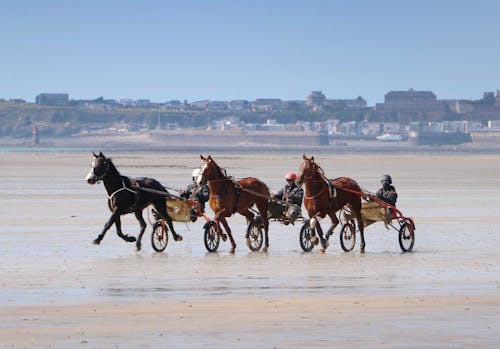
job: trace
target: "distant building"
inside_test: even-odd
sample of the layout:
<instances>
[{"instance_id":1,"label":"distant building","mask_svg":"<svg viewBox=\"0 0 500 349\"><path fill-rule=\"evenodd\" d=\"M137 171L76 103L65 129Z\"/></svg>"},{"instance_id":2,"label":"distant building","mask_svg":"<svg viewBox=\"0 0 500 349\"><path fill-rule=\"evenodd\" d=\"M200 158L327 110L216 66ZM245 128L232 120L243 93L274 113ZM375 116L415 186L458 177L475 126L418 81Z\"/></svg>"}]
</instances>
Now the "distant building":
<instances>
[{"instance_id":1,"label":"distant building","mask_svg":"<svg viewBox=\"0 0 500 349\"><path fill-rule=\"evenodd\" d=\"M26 103L26 100L22 99L10 99L9 102L12 103L18 104L22 104Z\"/></svg>"},{"instance_id":2,"label":"distant building","mask_svg":"<svg viewBox=\"0 0 500 349\"><path fill-rule=\"evenodd\" d=\"M283 107L283 109L290 111L300 111L305 109L305 101L301 101L294 100L290 101L285 101L282 103Z\"/></svg>"},{"instance_id":3,"label":"distant building","mask_svg":"<svg viewBox=\"0 0 500 349\"><path fill-rule=\"evenodd\" d=\"M457 100L455 106L454 110L456 113L463 114L469 114L473 112L474 110L474 105L473 101L467 100Z\"/></svg>"},{"instance_id":4,"label":"distant building","mask_svg":"<svg viewBox=\"0 0 500 349\"><path fill-rule=\"evenodd\" d=\"M362 109L367 107L367 102L360 95L358 98L354 99L326 99L324 103L325 107L328 107L333 110L357 110Z\"/></svg>"},{"instance_id":5,"label":"distant building","mask_svg":"<svg viewBox=\"0 0 500 349\"><path fill-rule=\"evenodd\" d=\"M59 106L68 105L69 101L69 95L65 93L42 93L36 96L36 104L42 105L46 105Z\"/></svg>"},{"instance_id":6,"label":"distant building","mask_svg":"<svg viewBox=\"0 0 500 349\"><path fill-rule=\"evenodd\" d=\"M391 91L386 94L385 97L384 103L376 103L376 112L379 116L383 116L386 121L396 121L402 123L406 123L412 121L422 121L439 119L441 117L446 113L447 108L447 104L441 101L437 101L436 96L432 91L416 91L412 89L405 91Z\"/></svg>"},{"instance_id":7,"label":"distant building","mask_svg":"<svg viewBox=\"0 0 500 349\"><path fill-rule=\"evenodd\" d=\"M282 100L280 99L264 98L258 98L252 104L252 109L255 111L265 112L282 109Z\"/></svg>"},{"instance_id":8,"label":"distant building","mask_svg":"<svg viewBox=\"0 0 500 349\"><path fill-rule=\"evenodd\" d=\"M326 100L326 96L320 91L312 91L307 97L306 101L306 105L310 107L324 106Z\"/></svg>"},{"instance_id":9,"label":"distant building","mask_svg":"<svg viewBox=\"0 0 500 349\"><path fill-rule=\"evenodd\" d=\"M165 110L166 109L171 110L183 110L184 108L184 104L179 100L171 100L164 103Z\"/></svg>"},{"instance_id":10,"label":"distant building","mask_svg":"<svg viewBox=\"0 0 500 349\"><path fill-rule=\"evenodd\" d=\"M229 102L228 106L227 106L229 110L234 111L244 111L250 109L250 105L248 101L244 100L233 100Z\"/></svg>"},{"instance_id":11,"label":"distant building","mask_svg":"<svg viewBox=\"0 0 500 349\"><path fill-rule=\"evenodd\" d=\"M228 103L225 101L210 101L207 106L207 110L210 111L223 111L228 109Z\"/></svg>"},{"instance_id":12,"label":"distant building","mask_svg":"<svg viewBox=\"0 0 500 349\"><path fill-rule=\"evenodd\" d=\"M201 100L203 101L199 101L191 102L191 108L193 109L202 110L206 110L210 102L209 100Z\"/></svg>"},{"instance_id":13,"label":"distant building","mask_svg":"<svg viewBox=\"0 0 500 349\"><path fill-rule=\"evenodd\" d=\"M151 106L151 101L148 99L138 99L136 102L136 106L140 108L147 108Z\"/></svg>"},{"instance_id":14,"label":"distant building","mask_svg":"<svg viewBox=\"0 0 500 349\"><path fill-rule=\"evenodd\" d=\"M430 91L417 91L410 89L407 91L391 91L385 95L384 108L389 111L393 110L400 111L410 111L427 112L425 111L433 112L437 110L437 102L436 95Z\"/></svg>"},{"instance_id":15,"label":"distant building","mask_svg":"<svg viewBox=\"0 0 500 349\"><path fill-rule=\"evenodd\" d=\"M479 100L473 101L473 115L490 118L498 118L500 114L500 98L497 90L496 97L494 92L483 92L483 98Z\"/></svg>"}]
</instances>

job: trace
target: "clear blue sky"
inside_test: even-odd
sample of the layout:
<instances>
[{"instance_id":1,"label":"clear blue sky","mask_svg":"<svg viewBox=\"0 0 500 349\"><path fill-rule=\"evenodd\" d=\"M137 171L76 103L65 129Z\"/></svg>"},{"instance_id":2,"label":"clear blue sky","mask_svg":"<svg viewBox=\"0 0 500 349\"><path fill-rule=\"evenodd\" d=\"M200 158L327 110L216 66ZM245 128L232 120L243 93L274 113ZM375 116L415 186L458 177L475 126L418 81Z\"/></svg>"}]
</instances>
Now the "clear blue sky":
<instances>
[{"instance_id":1,"label":"clear blue sky","mask_svg":"<svg viewBox=\"0 0 500 349\"><path fill-rule=\"evenodd\" d=\"M440 98L481 98L484 91L494 91L500 87L500 1L421 0L417 1L357 1L311 0L297 1L247 0L182 1L124 0L70 0L66 1L36 0L0 0L0 98L23 98L32 102L40 92L67 92L72 99L105 98L144 98L159 102L175 99L193 101L206 99L215 100L274 98L304 100L311 90L321 90L329 98L355 98L360 94L372 105L383 100L388 90L431 90Z\"/></svg>"}]
</instances>

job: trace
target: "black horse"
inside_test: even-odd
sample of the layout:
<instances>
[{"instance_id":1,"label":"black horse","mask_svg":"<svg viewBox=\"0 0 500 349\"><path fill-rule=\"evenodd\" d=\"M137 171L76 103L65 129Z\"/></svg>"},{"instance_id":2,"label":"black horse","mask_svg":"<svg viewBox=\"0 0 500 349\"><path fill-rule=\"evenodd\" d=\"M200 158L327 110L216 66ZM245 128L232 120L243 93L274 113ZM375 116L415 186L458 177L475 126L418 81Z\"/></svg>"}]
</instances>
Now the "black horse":
<instances>
[{"instance_id":1,"label":"black horse","mask_svg":"<svg viewBox=\"0 0 500 349\"><path fill-rule=\"evenodd\" d=\"M102 180L108 194L108 205L112 213L103 230L93 242L95 244L99 244L104 237L106 232L114 223L119 237L128 242L136 242L137 251L141 250L141 240L147 225L143 218L142 213L143 209L152 204L161 217L166 221L175 241L182 241L182 236L177 234L174 230L171 217L168 215L166 207L166 196L146 190L150 189L168 194L168 191L156 180L152 178L136 178L134 179L121 175L110 158L106 158L101 151L99 155L93 154L94 158L91 168L85 179L90 185ZM132 236L123 234L121 228L121 220L119 216L133 212L140 224L141 229L137 239Z\"/></svg>"}]
</instances>

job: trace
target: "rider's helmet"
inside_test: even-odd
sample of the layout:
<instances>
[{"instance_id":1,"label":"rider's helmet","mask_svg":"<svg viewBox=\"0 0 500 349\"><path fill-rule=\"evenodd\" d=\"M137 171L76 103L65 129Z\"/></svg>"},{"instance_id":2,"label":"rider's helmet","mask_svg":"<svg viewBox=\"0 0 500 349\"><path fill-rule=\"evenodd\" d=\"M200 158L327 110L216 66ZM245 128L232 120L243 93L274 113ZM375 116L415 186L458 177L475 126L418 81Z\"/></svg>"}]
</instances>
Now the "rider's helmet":
<instances>
[{"instance_id":1,"label":"rider's helmet","mask_svg":"<svg viewBox=\"0 0 500 349\"><path fill-rule=\"evenodd\" d=\"M202 174L199 168L195 168L192 173L192 179L195 184L199 187L201 186L202 178Z\"/></svg>"},{"instance_id":2,"label":"rider's helmet","mask_svg":"<svg viewBox=\"0 0 500 349\"><path fill-rule=\"evenodd\" d=\"M392 179L390 175L386 174L384 174L381 179L381 182L382 184L386 183L388 184L392 184Z\"/></svg>"},{"instance_id":3,"label":"rider's helmet","mask_svg":"<svg viewBox=\"0 0 500 349\"><path fill-rule=\"evenodd\" d=\"M287 174L286 172L285 179L288 180L295 180L297 178L296 174L292 172L288 172Z\"/></svg>"}]
</instances>

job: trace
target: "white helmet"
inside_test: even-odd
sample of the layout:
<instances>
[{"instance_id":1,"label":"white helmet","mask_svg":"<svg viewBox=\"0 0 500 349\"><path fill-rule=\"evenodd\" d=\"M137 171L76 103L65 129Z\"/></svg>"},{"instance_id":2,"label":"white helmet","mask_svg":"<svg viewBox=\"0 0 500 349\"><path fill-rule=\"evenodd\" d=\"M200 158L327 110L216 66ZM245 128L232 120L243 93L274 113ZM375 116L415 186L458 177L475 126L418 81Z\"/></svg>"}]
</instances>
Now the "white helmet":
<instances>
[{"instance_id":1,"label":"white helmet","mask_svg":"<svg viewBox=\"0 0 500 349\"><path fill-rule=\"evenodd\" d=\"M199 188L201 186L201 182L202 178L200 169L198 168L197 168L193 170L192 174L192 178L193 180Z\"/></svg>"}]
</instances>

